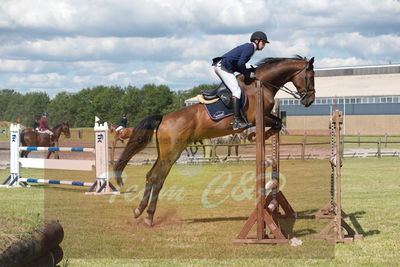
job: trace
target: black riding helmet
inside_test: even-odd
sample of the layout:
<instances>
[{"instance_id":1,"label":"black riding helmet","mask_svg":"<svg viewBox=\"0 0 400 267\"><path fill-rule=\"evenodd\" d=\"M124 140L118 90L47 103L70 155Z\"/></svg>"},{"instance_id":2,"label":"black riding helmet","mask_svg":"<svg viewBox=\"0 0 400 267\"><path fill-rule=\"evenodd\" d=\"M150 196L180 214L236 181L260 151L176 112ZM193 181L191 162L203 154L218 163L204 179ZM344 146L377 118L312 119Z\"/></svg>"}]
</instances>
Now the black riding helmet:
<instances>
[{"instance_id":1,"label":"black riding helmet","mask_svg":"<svg viewBox=\"0 0 400 267\"><path fill-rule=\"evenodd\" d=\"M252 42L256 40L261 40L265 42L265 43L269 43L268 38L267 40L267 36L264 32L260 31L258 31L254 32L251 36L250 41Z\"/></svg>"}]
</instances>

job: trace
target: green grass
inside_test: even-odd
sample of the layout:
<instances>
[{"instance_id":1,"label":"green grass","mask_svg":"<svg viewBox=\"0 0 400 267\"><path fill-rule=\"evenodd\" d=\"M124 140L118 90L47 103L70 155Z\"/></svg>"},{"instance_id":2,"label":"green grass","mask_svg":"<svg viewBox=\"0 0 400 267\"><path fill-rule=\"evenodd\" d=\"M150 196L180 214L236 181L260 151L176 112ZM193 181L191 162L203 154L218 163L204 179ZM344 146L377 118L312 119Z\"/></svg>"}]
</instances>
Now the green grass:
<instances>
[{"instance_id":1,"label":"green grass","mask_svg":"<svg viewBox=\"0 0 400 267\"><path fill-rule=\"evenodd\" d=\"M329 221L311 219L310 216L327 203L329 198L329 165L326 160L282 161L281 167L283 190L293 207L300 215L299 220L281 220L286 231L304 242L301 247L265 245L233 245L231 241L240 230L249 214L255 208L254 193L254 179L251 175L255 168L253 163L241 163L174 166L167 180L158 207L153 228L144 227L142 217L137 220L132 218L132 208L137 206L140 199L145 175L151 166L131 166L126 169L128 177L125 189L130 192L115 196L86 196L83 188L47 186L33 186L28 189L0 189L1 200L0 235L2 241L6 236L16 240L41 224L42 220L59 219L65 230L65 237L62 244L65 254L63 264L69 266L269 266L396 266L400 260L398 226L400 215L398 208L400 201L398 176L400 159L396 158L345 159L343 169L343 209L352 216L346 220L364 235L364 240L350 244L331 245L313 238ZM50 171L33 173L26 169L34 177L43 176L47 177L90 181L93 174L82 172L62 172ZM1 177L6 176L7 170L0 170Z\"/></svg>"}]
</instances>

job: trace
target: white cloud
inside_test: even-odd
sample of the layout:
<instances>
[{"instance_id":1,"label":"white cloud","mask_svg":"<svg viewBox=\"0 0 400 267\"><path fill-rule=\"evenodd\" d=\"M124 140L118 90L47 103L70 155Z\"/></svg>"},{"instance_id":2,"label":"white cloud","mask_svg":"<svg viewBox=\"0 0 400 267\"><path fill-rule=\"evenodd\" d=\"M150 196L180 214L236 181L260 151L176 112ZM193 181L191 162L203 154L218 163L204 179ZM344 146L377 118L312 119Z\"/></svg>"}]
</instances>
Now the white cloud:
<instances>
[{"instance_id":1,"label":"white cloud","mask_svg":"<svg viewBox=\"0 0 400 267\"><path fill-rule=\"evenodd\" d=\"M49 73L45 74L33 74L25 76L13 76L9 78L9 82L17 87L28 87L32 88L47 87L60 87L62 83L66 80L66 77L58 74L59 73Z\"/></svg>"},{"instance_id":2,"label":"white cloud","mask_svg":"<svg viewBox=\"0 0 400 267\"><path fill-rule=\"evenodd\" d=\"M137 1L125 0L117 1L99 0L95 1L63 0L38 0L34 1L28 0L3 0L0 13L3 18L0 23L3 28L10 30L30 31L42 36L56 36L61 34L74 35L101 36L164 36L178 34L186 35L191 30L219 33L229 30L233 31L240 29L244 30L258 25L267 20L269 13L264 1L252 0L225 0L204 2L199 0L149 1Z\"/></svg>"},{"instance_id":3,"label":"white cloud","mask_svg":"<svg viewBox=\"0 0 400 267\"><path fill-rule=\"evenodd\" d=\"M364 36L356 32L348 33L338 34L332 37L328 37L322 38L318 41L318 45L324 47L329 47L333 54L337 56L344 53L353 55L361 60L380 63L385 62L388 60L394 60L399 59L398 55L400 54L400 36L392 34L388 35L368 36Z\"/></svg>"},{"instance_id":4,"label":"white cloud","mask_svg":"<svg viewBox=\"0 0 400 267\"><path fill-rule=\"evenodd\" d=\"M187 82L188 79L195 82L199 82L207 80L212 80L212 78L216 78L215 74L213 74L210 63L205 61L199 61L195 60L187 64L183 64L178 62L173 62L167 65L163 68L164 70L162 75L165 79L177 81L178 83L182 83Z\"/></svg>"}]
</instances>

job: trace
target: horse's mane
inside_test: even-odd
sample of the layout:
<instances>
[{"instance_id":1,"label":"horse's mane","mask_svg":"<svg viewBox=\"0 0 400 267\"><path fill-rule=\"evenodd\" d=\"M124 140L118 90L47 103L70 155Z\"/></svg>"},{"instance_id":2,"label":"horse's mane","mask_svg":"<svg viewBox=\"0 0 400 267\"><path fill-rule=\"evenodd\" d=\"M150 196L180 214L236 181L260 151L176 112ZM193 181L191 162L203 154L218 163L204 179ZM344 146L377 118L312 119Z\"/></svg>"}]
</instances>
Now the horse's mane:
<instances>
[{"instance_id":1,"label":"horse's mane","mask_svg":"<svg viewBox=\"0 0 400 267\"><path fill-rule=\"evenodd\" d=\"M60 123L56 125L53 129L58 129L59 128L64 124L69 124L67 123L63 122L65 123Z\"/></svg>"},{"instance_id":2,"label":"horse's mane","mask_svg":"<svg viewBox=\"0 0 400 267\"><path fill-rule=\"evenodd\" d=\"M278 63L291 60L306 60L306 58L299 55L295 55L291 58L286 58L272 57L268 57L261 60L256 64L258 66L256 67L261 67Z\"/></svg>"}]
</instances>

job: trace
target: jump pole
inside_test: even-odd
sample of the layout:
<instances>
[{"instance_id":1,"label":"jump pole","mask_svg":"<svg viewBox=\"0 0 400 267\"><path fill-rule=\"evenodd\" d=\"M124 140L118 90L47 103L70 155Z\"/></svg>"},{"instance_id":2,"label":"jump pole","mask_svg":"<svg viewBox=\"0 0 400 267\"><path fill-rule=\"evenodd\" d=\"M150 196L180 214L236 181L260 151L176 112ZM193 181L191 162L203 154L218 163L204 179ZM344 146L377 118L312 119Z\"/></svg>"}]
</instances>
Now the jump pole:
<instances>
[{"instance_id":1,"label":"jump pole","mask_svg":"<svg viewBox=\"0 0 400 267\"><path fill-rule=\"evenodd\" d=\"M90 187L86 194L119 194L118 190L109 182L108 163L108 127L107 123L101 124L98 123L99 119L95 116L95 148L42 147L20 147L20 124L12 124L10 127L10 174L0 186L1 187L15 188L18 187L29 187L28 182L35 183L61 184L79 186L86 186ZM92 183L73 181L53 180L45 179L23 178L20 175L20 167L32 168L49 169L76 170L91 171L95 165L96 175L96 181ZM83 152L95 152L96 160L63 160L49 159L27 158L20 158L20 152L25 150L34 151L60 151Z\"/></svg>"},{"instance_id":2,"label":"jump pole","mask_svg":"<svg viewBox=\"0 0 400 267\"><path fill-rule=\"evenodd\" d=\"M330 159L332 169L331 176L331 200L328 206L323 209L317 214L316 218L332 218L330 222L315 238L324 240L330 243L351 243L355 240L361 240L364 236L355 232L350 225L346 223L344 219L347 215L342 211L341 194L341 172L342 162L341 153L342 149L341 138L341 126L343 123L343 119L342 112L336 109L332 116L330 128L331 128L331 138L332 156ZM348 233L346 235L343 230L344 230Z\"/></svg>"},{"instance_id":3,"label":"jump pole","mask_svg":"<svg viewBox=\"0 0 400 267\"><path fill-rule=\"evenodd\" d=\"M265 152L265 136L264 105L263 90L260 81L256 81L257 92L256 103L256 198L257 204L255 209L251 214L233 242L237 244L289 244L288 236L281 227L277 219L279 214L278 209L280 205L287 216L294 216L295 214L290 205L284 197L283 193L279 191L279 132L275 134L273 150L276 149L272 154L273 157L272 162L273 169L272 182L268 182L268 188L273 189L267 199L266 195L265 171L266 167ZM256 223L256 235L248 234ZM267 228L270 232L268 235L266 232ZM279 109L276 109L277 114L279 114Z\"/></svg>"}]
</instances>

